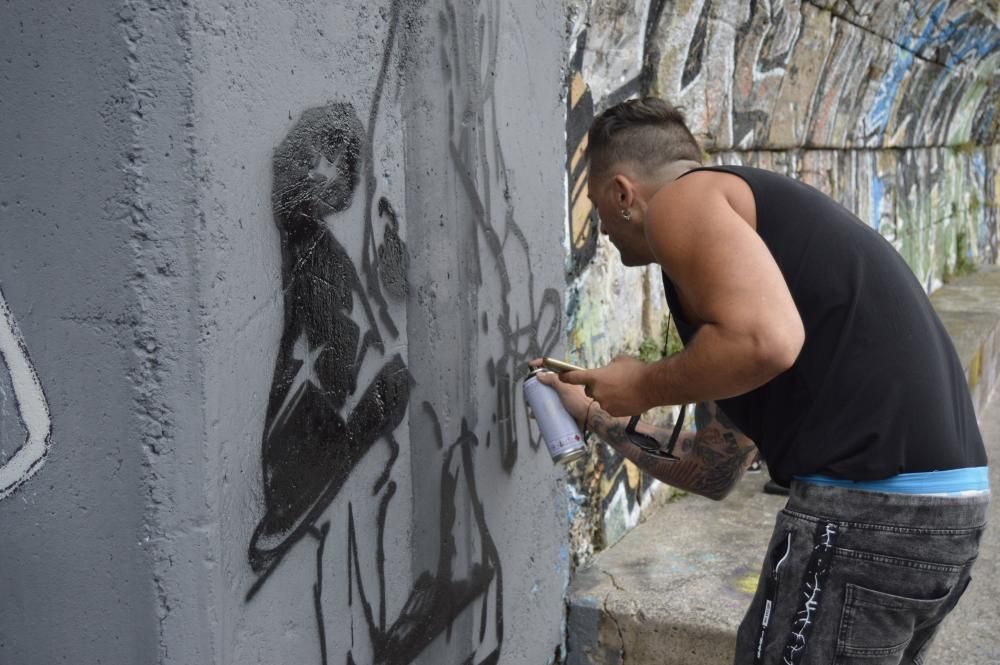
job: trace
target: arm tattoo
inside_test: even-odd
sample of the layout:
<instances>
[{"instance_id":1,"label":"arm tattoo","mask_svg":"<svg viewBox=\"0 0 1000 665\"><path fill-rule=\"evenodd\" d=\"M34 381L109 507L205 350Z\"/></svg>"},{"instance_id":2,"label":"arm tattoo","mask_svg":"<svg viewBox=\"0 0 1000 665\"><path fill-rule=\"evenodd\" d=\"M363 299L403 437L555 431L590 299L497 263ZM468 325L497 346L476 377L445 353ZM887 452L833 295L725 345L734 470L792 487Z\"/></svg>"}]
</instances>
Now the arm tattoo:
<instances>
[{"instance_id":1,"label":"arm tattoo","mask_svg":"<svg viewBox=\"0 0 1000 665\"><path fill-rule=\"evenodd\" d=\"M669 461L647 455L637 446L626 439L624 420L614 418L602 411L595 414L591 421L595 432L610 445L644 471L667 484L717 500L725 497L742 475L755 450L753 442L739 431L713 402L698 403L695 412L697 433L684 432L678 441L676 453L682 458L678 461ZM668 440L671 432L665 429L646 426L645 431L664 443Z\"/></svg>"}]
</instances>

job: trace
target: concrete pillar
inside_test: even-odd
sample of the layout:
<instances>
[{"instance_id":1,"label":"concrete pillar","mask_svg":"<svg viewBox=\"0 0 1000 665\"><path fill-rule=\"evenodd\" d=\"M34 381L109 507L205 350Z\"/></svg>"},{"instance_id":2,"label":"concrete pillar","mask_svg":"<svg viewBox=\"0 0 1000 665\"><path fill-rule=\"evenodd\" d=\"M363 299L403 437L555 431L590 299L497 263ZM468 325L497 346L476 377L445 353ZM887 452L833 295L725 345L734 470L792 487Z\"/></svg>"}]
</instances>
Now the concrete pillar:
<instances>
[{"instance_id":1,"label":"concrete pillar","mask_svg":"<svg viewBox=\"0 0 1000 665\"><path fill-rule=\"evenodd\" d=\"M0 499L0 662L211 663L546 663L562 644L563 599L569 568L563 479L525 415L519 381L530 357L563 351L564 104L561 95L565 21L562 2L410 1L178 3L143 0L100 9L67 3L55 10L20 1L5 9L0 186L0 288L3 292L0 381L0 473L13 478Z\"/></svg>"}]
</instances>

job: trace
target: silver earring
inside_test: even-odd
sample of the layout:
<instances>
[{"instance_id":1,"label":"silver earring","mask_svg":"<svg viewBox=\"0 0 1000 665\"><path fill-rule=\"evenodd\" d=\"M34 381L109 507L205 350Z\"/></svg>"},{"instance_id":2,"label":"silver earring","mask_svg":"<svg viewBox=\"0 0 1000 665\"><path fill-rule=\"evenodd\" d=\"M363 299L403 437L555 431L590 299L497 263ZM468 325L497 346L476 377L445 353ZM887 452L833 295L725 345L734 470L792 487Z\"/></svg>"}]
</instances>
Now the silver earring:
<instances>
[{"instance_id":1,"label":"silver earring","mask_svg":"<svg viewBox=\"0 0 1000 665\"><path fill-rule=\"evenodd\" d=\"M631 220L631 211L622 208L620 212L623 218L626 222L630 222Z\"/></svg>"}]
</instances>

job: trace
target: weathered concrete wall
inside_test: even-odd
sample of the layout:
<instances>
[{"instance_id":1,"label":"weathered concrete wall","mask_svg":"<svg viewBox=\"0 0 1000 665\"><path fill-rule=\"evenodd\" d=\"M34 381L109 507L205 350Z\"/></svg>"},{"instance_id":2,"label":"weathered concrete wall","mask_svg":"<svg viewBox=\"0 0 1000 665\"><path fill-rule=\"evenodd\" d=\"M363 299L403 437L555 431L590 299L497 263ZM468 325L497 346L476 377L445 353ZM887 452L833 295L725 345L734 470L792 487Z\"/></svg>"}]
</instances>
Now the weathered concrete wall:
<instances>
[{"instance_id":1,"label":"weathered concrete wall","mask_svg":"<svg viewBox=\"0 0 1000 665\"><path fill-rule=\"evenodd\" d=\"M129 196L132 137L128 45L122 33L122 16L109 4L65 2L54 8L31 2L13 2L0 9L0 213L0 592L0 663L154 663L157 650L157 616L144 514L148 501L141 432L146 416L139 414L133 380L138 356L146 354L136 333L139 303L131 285L137 278L132 244L134 199Z\"/></svg>"},{"instance_id":2,"label":"weathered concrete wall","mask_svg":"<svg viewBox=\"0 0 1000 665\"><path fill-rule=\"evenodd\" d=\"M696 136L702 141L710 163L743 163L790 174L830 193L894 244L929 291L977 263L996 264L1000 171L1000 114L1000 30L995 6L964 0L943 0L935 3L790 0L750 3L737 0L645 1L587 0L569 3L573 23L567 106L567 157L570 176L569 352L584 365L602 364L618 353L651 353L663 348L665 310L658 273L618 268L615 250L596 236L596 217L586 197L585 132L594 113L639 93L659 95L683 107ZM594 546L614 541L640 518L642 504L649 501L658 488L601 446L595 458L581 465L573 550L576 558L586 558Z\"/></svg>"},{"instance_id":3,"label":"weathered concrete wall","mask_svg":"<svg viewBox=\"0 0 1000 665\"><path fill-rule=\"evenodd\" d=\"M3 59L0 279L0 521L5 536L0 558L0 663L213 663L544 663L553 661L562 645L563 599L569 573L564 472L552 463L524 409L519 382L531 357L563 351L563 57L566 23L562 2L412 0L172 3L143 0L109 8L12 6L0 22Z\"/></svg>"}]
</instances>

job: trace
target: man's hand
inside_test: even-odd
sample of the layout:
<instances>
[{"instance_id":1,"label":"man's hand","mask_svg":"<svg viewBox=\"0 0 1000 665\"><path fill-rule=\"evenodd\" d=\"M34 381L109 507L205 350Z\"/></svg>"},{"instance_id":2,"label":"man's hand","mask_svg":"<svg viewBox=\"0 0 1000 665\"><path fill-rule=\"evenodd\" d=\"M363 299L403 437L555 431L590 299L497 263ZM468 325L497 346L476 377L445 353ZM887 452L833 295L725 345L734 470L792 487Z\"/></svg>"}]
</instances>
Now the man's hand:
<instances>
[{"instance_id":1,"label":"man's hand","mask_svg":"<svg viewBox=\"0 0 1000 665\"><path fill-rule=\"evenodd\" d=\"M574 419L582 431L587 427L584 419L587 415L588 407L592 412L600 407L593 398L587 396L582 386L571 385L560 381L560 375L552 372L542 372L536 375L540 382L551 387L556 390L564 407ZM533 367L541 367L541 359L535 359L528 364Z\"/></svg>"},{"instance_id":2,"label":"man's hand","mask_svg":"<svg viewBox=\"0 0 1000 665\"><path fill-rule=\"evenodd\" d=\"M657 405L651 401L649 391L644 388L644 377L649 365L639 360L626 356L619 356L608 365L602 368L564 372L559 375L560 381L576 386L584 386L585 394L597 400L605 411L614 417L638 415Z\"/></svg>"}]
</instances>

